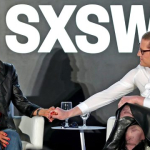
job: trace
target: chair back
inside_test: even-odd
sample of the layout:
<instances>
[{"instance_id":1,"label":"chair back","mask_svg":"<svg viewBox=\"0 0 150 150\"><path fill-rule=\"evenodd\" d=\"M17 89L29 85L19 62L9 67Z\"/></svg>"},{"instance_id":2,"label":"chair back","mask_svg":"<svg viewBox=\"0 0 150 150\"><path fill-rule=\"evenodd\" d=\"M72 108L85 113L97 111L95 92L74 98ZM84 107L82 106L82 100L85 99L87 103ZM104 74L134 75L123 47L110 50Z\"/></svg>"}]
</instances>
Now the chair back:
<instances>
[{"instance_id":1,"label":"chair back","mask_svg":"<svg viewBox=\"0 0 150 150\"><path fill-rule=\"evenodd\" d=\"M14 115L14 106L12 102L11 102L9 106L9 107L10 112L13 118Z\"/></svg>"}]
</instances>

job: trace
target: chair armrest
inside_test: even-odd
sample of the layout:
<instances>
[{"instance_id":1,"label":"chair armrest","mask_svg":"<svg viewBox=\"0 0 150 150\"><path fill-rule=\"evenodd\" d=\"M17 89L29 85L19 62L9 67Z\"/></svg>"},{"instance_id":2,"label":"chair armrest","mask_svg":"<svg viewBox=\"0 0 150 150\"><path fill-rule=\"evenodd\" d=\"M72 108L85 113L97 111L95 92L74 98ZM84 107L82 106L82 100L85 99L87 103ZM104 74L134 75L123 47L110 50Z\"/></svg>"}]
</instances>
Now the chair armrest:
<instances>
[{"instance_id":1,"label":"chair armrest","mask_svg":"<svg viewBox=\"0 0 150 150\"><path fill-rule=\"evenodd\" d=\"M28 136L30 140L30 142L34 147L35 148L41 149L43 146L43 142L44 126L44 119L43 117L35 116L31 118L27 117L28 116L24 116L18 117L19 116L14 116L13 118L16 125L23 134L28 135ZM29 148L30 148L30 146L26 146Z\"/></svg>"},{"instance_id":2,"label":"chair armrest","mask_svg":"<svg viewBox=\"0 0 150 150\"><path fill-rule=\"evenodd\" d=\"M110 117L107 121L107 127L106 136L106 140L107 140L111 132L115 122L116 118L117 117L114 116Z\"/></svg>"}]
</instances>

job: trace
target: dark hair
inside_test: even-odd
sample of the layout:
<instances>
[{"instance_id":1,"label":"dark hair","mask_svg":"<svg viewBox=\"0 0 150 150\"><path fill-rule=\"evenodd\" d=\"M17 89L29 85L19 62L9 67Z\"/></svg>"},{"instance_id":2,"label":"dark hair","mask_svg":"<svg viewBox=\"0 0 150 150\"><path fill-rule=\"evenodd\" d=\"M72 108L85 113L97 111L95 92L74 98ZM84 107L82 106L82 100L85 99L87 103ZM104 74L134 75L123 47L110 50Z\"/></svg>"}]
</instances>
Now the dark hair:
<instances>
[{"instance_id":1,"label":"dark hair","mask_svg":"<svg viewBox=\"0 0 150 150\"><path fill-rule=\"evenodd\" d=\"M142 37L142 39L149 40L150 40L150 31L148 32L146 32Z\"/></svg>"}]
</instances>

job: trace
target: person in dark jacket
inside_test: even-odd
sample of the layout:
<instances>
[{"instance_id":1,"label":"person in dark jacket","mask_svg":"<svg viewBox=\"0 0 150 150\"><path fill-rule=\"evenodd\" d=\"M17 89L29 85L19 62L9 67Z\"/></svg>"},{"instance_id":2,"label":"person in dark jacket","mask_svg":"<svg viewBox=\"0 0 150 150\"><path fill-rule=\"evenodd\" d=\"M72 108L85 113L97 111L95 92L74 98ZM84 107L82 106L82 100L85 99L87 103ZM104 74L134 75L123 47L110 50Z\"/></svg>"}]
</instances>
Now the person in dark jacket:
<instances>
[{"instance_id":1,"label":"person in dark jacket","mask_svg":"<svg viewBox=\"0 0 150 150\"><path fill-rule=\"evenodd\" d=\"M5 148L8 150L22 150L22 146L20 138L17 132L16 131L15 125L11 116L9 108L10 103L12 102L17 109L23 114L29 117L32 117L37 115L47 117L48 113L54 108L52 107L48 109L44 109L28 101L26 97L23 94L20 88L19 82L18 81L18 77L15 69L13 65L12 64L4 63L1 60L0 62L0 142L1 144L0 149L4 149Z\"/></svg>"}]
</instances>

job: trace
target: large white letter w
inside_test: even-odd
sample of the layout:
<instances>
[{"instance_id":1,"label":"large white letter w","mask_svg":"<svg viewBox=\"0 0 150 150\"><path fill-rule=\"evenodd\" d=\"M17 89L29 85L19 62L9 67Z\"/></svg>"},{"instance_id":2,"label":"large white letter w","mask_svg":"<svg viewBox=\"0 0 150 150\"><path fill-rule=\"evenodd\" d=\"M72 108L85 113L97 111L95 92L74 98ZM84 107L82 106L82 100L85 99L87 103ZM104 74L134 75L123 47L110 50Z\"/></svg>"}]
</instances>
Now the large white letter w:
<instances>
[{"instance_id":1,"label":"large white letter w","mask_svg":"<svg viewBox=\"0 0 150 150\"><path fill-rule=\"evenodd\" d=\"M114 26L116 37L116 39L118 47L118 51L121 53L132 53L133 49L133 45L135 36L136 26L137 28L139 37L139 41L140 41L142 36L146 31L145 19L144 15L143 6L141 5L132 5L131 8L130 16L129 20L128 31L126 28L124 16L123 9L122 5L111 5L111 9ZM150 30L150 24L149 22L148 31Z\"/></svg>"}]
</instances>

